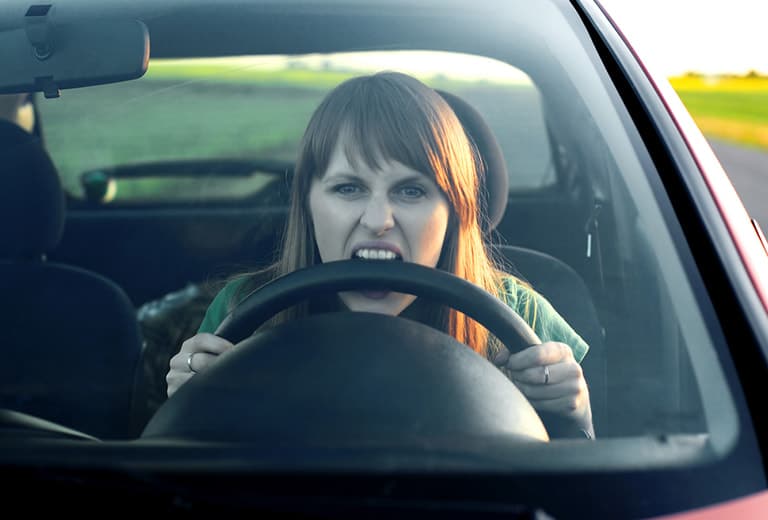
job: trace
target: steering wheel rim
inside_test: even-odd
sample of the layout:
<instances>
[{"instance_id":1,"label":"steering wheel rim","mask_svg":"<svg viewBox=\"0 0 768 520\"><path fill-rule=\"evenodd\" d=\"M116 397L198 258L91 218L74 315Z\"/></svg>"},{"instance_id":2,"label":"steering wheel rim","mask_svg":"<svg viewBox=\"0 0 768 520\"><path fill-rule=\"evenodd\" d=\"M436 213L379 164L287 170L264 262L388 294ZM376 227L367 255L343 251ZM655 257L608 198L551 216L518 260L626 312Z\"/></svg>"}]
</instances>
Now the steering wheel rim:
<instances>
[{"instance_id":1,"label":"steering wheel rim","mask_svg":"<svg viewBox=\"0 0 768 520\"><path fill-rule=\"evenodd\" d=\"M540 417L519 389L486 359L444 332L402 317L360 312L317 314L252 332L275 313L308 297L308 293L362 289L388 289L438 299L477 319L510 347L539 338L520 339L517 326L521 319L501 301L476 286L450 274L414 264L350 261L340 261L297 271L273 281L248 296L222 324L216 332L237 345L207 370L191 379L163 404L144 429L143 438L178 438L222 442L253 442L264 445L291 442L293 447L327 445L344 450L362 443L372 448L372 457L389 456L389 449L410 451L427 439L500 436L515 441L545 441L549 438Z\"/></svg>"},{"instance_id":2,"label":"steering wheel rim","mask_svg":"<svg viewBox=\"0 0 768 520\"><path fill-rule=\"evenodd\" d=\"M298 270L278 278L255 290L245 297L217 328L216 335L236 344L247 338L265 322L279 312L305 300L309 294L329 293L356 290L389 290L431 299L449 306L477 321L498 338L512 353L532 345L540 344L541 340L527 323L505 303L476 285L447 272L408 262L343 260L330 262Z\"/></svg>"}]
</instances>

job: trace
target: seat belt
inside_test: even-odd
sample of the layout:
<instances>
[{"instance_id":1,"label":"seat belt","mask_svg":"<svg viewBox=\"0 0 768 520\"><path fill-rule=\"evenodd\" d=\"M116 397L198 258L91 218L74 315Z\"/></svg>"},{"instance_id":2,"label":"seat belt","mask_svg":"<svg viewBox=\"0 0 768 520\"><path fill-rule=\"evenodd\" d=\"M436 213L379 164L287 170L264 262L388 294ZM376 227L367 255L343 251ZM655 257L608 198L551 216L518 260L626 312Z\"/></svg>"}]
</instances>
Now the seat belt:
<instances>
[{"instance_id":1,"label":"seat belt","mask_svg":"<svg viewBox=\"0 0 768 520\"><path fill-rule=\"evenodd\" d=\"M585 225L586 245L585 256L587 264L593 271L597 280L601 298L604 295L605 287L605 277L603 267L603 260L600 240L599 217L604 205L599 198L594 199L591 211Z\"/></svg>"}]
</instances>

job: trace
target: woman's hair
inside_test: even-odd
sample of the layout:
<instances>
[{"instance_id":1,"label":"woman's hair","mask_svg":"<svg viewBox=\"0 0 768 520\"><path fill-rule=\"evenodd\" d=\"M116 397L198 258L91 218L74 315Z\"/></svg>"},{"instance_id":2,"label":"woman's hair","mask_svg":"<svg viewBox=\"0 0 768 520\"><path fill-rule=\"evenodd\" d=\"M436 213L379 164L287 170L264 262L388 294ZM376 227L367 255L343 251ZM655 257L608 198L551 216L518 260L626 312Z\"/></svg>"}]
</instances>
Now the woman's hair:
<instances>
[{"instance_id":1,"label":"woman's hair","mask_svg":"<svg viewBox=\"0 0 768 520\"><path fill-rule=\"evenodd\" d=\"M492 294L500 294L502 273L495 268L484 243L481 222L485 217L479 198L482 170L473 145L450 106L437 92L410 76L392 71L347 80L328 94L311 117L301 143L292 185L291 202L281 249L276 263L247 285L252 289L260 281L320 263L309 206L309 193L313 180L325 174L339 138L343 136L349 148L345 152L351 164L361 158L371 169L379 169L381 160L394 161L431 176L449 201L450 213L447 231L437 267L478 285ZM488 333L483 327L455 310L421 301L418 297L403 313L449 334L481 354L488 355ZM274 325L308 314L313 309L337 305L337 299L304 304L283 312L269 322Z\"/></svg>"}]
</instances>

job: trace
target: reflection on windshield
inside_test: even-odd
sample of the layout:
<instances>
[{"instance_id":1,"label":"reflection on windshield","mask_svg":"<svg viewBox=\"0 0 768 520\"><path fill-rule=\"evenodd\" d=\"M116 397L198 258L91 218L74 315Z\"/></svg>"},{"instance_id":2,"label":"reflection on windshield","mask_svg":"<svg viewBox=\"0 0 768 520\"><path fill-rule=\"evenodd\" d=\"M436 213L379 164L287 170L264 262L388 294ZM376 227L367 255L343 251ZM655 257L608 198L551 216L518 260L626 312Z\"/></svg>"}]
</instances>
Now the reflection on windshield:
<instances>
[{"instance_id":1,"label":"reflection on windshield","mask_svg":"<svg viewBox=\"0 0 768 520\"><path fill-rule=\"evenodd\" d=\"M547 431L529 430L530 438L597 438L712 433L708 403L731 410L730 399L692 288L698 281L685 275L686 253L662 211L668 201L654 194L655 174L617 96L589 49L561 62L545 54L533 66L521 36L518 67L477 56L422 51L168 60L156 59L142 80L68 91L60 100L36 100L45 145L67 194L68 213L62 241L44 254L54 261L87 269L116 282L137 314L141 348L135 353L141 376L131 395L131 424L122 437L135 437L192 382L238 348L217 334L229 315L254 291L272 281L305 268L340 261L399 264L409 262L447 272L478 287L516 313L530 331L525 348L512 347L491 328L431 298L379 287L346 289L326 295L312 294L297 306L280 310L256 336L263 339L317 315L348 310L403 317L439 331L481 359L507 394L522 395ZM553 56L563 48L580 49L582 35L564 31L551 39ZM490 394L475 404L477 413L494 413ZM724 413L723 437L735 435L733 416ZM481 133L468 121L468 115L482 121ZM344 321L333 331L343 339Z\"/></svg>"}]
</instances>

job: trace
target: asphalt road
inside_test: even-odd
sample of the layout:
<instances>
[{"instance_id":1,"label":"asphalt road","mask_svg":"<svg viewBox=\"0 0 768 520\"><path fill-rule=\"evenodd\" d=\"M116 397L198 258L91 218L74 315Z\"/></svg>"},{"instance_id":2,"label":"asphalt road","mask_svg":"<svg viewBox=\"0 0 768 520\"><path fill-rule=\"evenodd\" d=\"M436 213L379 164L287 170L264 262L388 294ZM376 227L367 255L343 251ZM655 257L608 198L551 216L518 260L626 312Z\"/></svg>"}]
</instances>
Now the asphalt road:
<instances>
[{"instance_id":1,"label":"asphalt road","mask_svg":"<svg viewBox=\"0 0 768 520\"><path fill-rule=\"evenodd\" d=\"M710 140L711 145L734 185L750 215L759 223L764 233L768 232L768 153L752 149L745 148L714 140Z\"/></svg>"}]
</instances>

